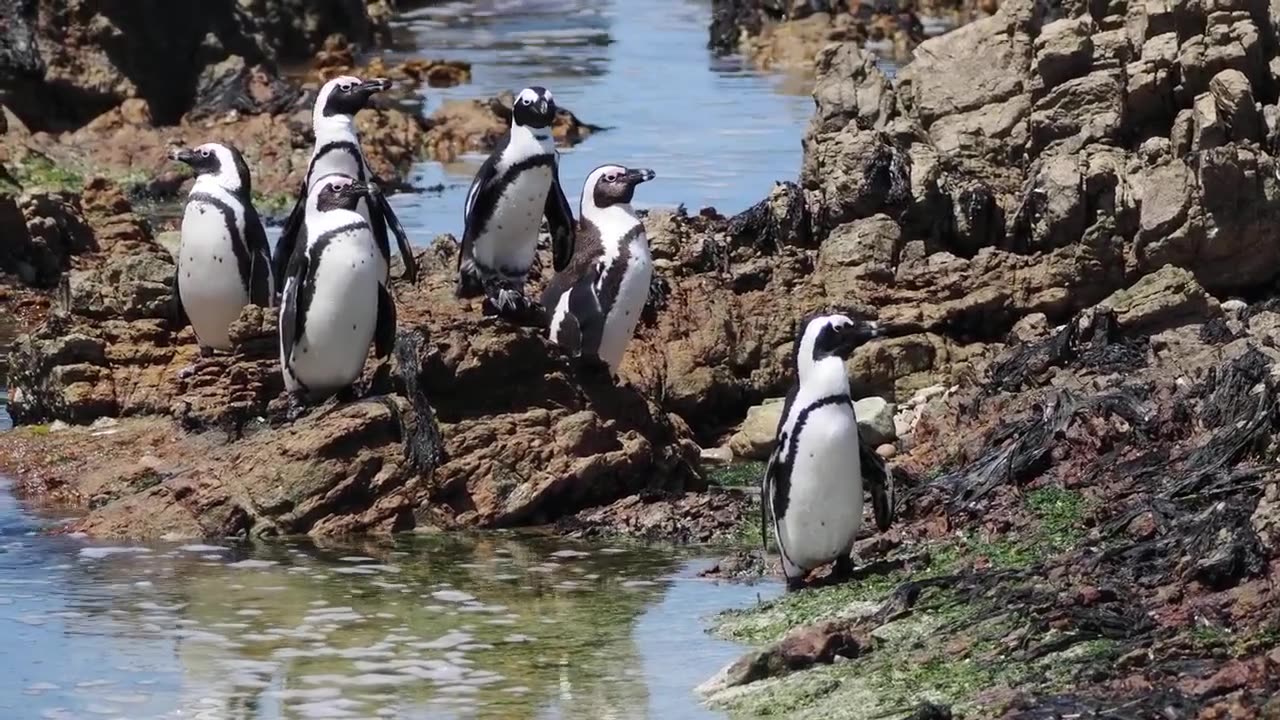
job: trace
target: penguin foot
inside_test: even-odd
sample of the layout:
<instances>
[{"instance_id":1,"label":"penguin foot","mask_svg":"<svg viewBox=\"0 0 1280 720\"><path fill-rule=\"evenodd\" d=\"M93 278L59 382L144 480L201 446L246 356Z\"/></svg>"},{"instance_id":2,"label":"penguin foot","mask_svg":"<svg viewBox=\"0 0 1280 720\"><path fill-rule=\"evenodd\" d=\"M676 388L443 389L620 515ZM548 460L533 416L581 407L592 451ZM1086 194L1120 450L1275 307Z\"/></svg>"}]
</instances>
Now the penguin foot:
<instances>
[{"instance_id":1,"label":"penguin foot","mask_svg":"<svg viewBox=\"0 0 1280 720\"><path fill-rule=\"evenodd\" d=\"M799 591L805 587L805 581L803 577L786 577L786 590L789 592Z\"/></svg>"},{"instance_id":2,"label":"penguin foot","mask_svg":"<svg viewBox=\"0 0 1280 720\"><path fill-rule=\"evenodd\" d=\"M197 364L191 364L180 369L176 374L178 379L186 379L194 375L197 370Z\"/></svg>"},{"instance_id":3,"label":"penguin foot","mask_svg":"<svg viewBox=\"0 0 1280 720\"><path fill-rule=\"evenodd\" d=\"M211 346L199 346L199 353L201 358L204 359L210 358L214 356L216 351L212 347Z\"/></svg>"},{"instance_id":4,"label":"penguin foot","mask_svg":"<svg viewBox=\"0 0 1280 720\"><path fill-rule=\"evenodd\" d=\"M289 406L285 414L286 421L290 423L294 423L305 415L308 411L305 397L300 393L291 393L289 396Z\"/></svg>"},{"instance_id":5,"label":"penguin foot","mask_svg":"<svg viewBox=\"0 0 1280 720\"><path fill-rule=\"evenodd\" d=\"M836 581L847 581L853 577L854 567L852 558L848 553L843 553L835 559L830 577Z\"/></svg>"}]
</instances>

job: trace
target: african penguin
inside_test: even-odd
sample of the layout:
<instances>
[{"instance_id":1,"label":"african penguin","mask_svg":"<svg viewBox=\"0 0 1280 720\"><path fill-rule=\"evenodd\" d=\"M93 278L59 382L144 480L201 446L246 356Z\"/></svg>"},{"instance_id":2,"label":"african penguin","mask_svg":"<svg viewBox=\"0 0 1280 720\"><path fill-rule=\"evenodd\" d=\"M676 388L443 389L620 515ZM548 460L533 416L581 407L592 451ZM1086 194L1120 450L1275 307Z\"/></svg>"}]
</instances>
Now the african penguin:
<instances>
[{"instance_id":1,"label":"african penguin","mask_svg":"<svg viewBox=\"0 0 1280 720\"><path fill-rule=\"evenodd\" d=\"M542 217L546 217L551 235L554 271L565 270L574 252L574 218L558 177L558 158L550 130L557 109L551 92L539 86L522 89L514 102L510 128L480 168L469 189L465 205L465 226L459 258L458 297L486 296L486 309L512 318L531 308L522 291L535 257Z\"/></svg>"},{"instance_id":2,"label":"african penguin","mask_svg":"<svg viewBox=\"0 0 1280 720\"><path fill-rule=\"evenodd\" d=\"M575 252L569 265L553 277L543 293L542 304L552 315L549 327L549 338L576 356L605 363L611 374L616 374L646 302L653 273L653 263L644 227L631 205L636 186L655 177L653 170L606 165L592 171L585 182L582 194Z\"/></svg>"},{"instance_id":3,"label":"african penguin","mask_svg":"<svg viewBox=\"0 0 1280 720\"><path fill-rule=\"evenodd\" d=\"M881 531L887 530L893 515L892 481L881 458L861 439L844 362L857 346L884 333L880 326L871 322L856 322L843 315L824 315L804 322L793 355L798 379L786 399L776 435L776 445L765 472L762 491L762 521L771 520L789 590L799 588L811 570L834 559L836 574L847 577L852 569L850 553L862 521L865 483L871 494L876 522Z\"/></svg>"},{"instance_id":4,"label":"african penguin","mask_svg":"<svg viewBox=\"0 0 1280 720\"><path fill-rule=\"evenodd\" d=\"M319 179L335 173L349 176L362 183L378 183L363 155L355 125L355 115L366 106L372 96L391 87L391 81L384 79L363 81L353 76L340 76L327 81L319 92L313 111L314 149L297 201L286 222L274 251L273 262L277 276L283 278L306 216L308 196ZM404 277L412 283L416 281L417 267L407 236L385 196L379 192L360 198L358 211L369 223L379 250L378 262L384 285L389 281L390 248L387 227L395 236L405 269Z\"/></svg>"},{"instance_id":5,"label":"african penguin","mask_svg":"<svg viewBox=\"0 0 1280 720\"><path fill-rule=\"evenodd\" d=\"M189 165L198 174L189 195L182 219L174 293L179 317L190 320L203 355L215 350L229 351L233 348L227 330L248 303L270 308L274 304L275 279L269 256L269 248L261 220L252 204L250 174L241 153L229 145L208 142L193 149L172 149L169 158Z\"/></svg>"},{"instance_id":6,"label":"african penguin","mask_svg":"<svg viewBox=\"0 0 1280 720\"><path fill-rule=\"evenodd\" d=\"M344 175L332 174L317 179L308 196L300 243L295 249L286 274L279 321L281 363L287 391L294 400L316 402L350 387L362 372L371 342L379 359L388 356L395 341L395 307L384 280L377 242L367 219L357 211L361 199L377 192L376 185Z\"/></svg>"}]
</instances>

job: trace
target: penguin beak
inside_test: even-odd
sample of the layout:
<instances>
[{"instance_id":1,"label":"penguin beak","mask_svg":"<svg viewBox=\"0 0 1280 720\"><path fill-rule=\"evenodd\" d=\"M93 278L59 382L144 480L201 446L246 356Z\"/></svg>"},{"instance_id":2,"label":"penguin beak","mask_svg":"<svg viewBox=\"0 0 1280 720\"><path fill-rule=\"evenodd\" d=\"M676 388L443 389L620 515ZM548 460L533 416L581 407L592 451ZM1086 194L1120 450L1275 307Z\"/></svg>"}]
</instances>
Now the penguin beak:
<instances>
[{"instance_id":1,"label":"penguin beak","mask_svg":"<svg viewBox=\"0 0 1280 720\"><path fill-rule=\"evenodd\" d=\"M622 178L627 185L632 186L652 180L656 177L656 173L650 169L628 169Z\"/></svg>"},{"instance_id":2,"label":"penguin beak","mask_svg":"<svg viewBox=\"0 0 1280 720\"><path fill-rule=\"evenodd\" d=\"M188 165L193 165L197 157L195 152L191 150L183 148L171 148L168 153L169 159L174 161L181 162Z\"/></svg>"},{"instance_id":3,"label":"penguin beak","mask_svg":"<svg viewBox=\"0 0 1280 720\"><path fill-rule=\"evenodd\" d=\"M378 78L362 82L358 87L358 91L366 97L370 96L376 93L388 90L393 86L391 80L384 78Z\"/></svg>"},{"instance_id":4,"label":"penguin beak","mask_svg":"<svg viewBox=\"0 0 1280 720\"><path fill-rule=\"evenodd\" d=\"M856 348L873 339L883 336L886 328L875 321L855 321L851 324L843 326L838 329L839 343L835 350L835 354L846 359L851 355Z\"/></svg>"},{"instance_id":5,"label":"penguin beak","mask_svg":"<svg viewBox=\"0 0 1280 720\"><path fill-rule=\"evenodd\" d=\"M364 196L372 198L379 194L379 189L374 183L368 182L353 182L347 188L346 194L352 197L359 197Z\"/></svg>"}]
</instances>

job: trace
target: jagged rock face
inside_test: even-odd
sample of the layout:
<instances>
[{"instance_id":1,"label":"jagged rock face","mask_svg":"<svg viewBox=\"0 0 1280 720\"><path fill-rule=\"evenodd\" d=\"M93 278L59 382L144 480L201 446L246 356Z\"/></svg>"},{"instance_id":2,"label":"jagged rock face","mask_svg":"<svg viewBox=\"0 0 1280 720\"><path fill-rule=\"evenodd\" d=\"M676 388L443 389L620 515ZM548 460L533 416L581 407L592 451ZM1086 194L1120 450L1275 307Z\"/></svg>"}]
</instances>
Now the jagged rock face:
<instances>
[{"instance_id":1,"label":"jagged rock face","mask_svg":"<svg viewBox=\"0 0 1280 720\"><path fill-rule=\"evenodd\" d=\"M42 2L10 0L0 4L0 14L15 41L0 57L1 100L34 130L58 130L75 128L131 97L148 101L157 123L174 124L191 106L203 71L233 55L253 64L308 59L330 33L341 32L356 42L368 42L377 29L364 0L326 0L320 3L297 0L216 0L192 4L151 1L116 5L77 0Z\"/></svg>"}]
</instances>

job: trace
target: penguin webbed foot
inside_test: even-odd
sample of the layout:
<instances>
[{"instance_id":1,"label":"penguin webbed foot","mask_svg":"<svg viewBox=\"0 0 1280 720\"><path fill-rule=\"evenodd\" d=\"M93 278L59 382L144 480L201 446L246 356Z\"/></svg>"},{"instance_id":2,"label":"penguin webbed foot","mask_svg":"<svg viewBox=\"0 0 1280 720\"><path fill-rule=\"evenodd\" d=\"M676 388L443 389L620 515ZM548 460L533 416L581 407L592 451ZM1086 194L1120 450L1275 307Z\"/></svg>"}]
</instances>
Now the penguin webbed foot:
<instances>
[{"instance_id":1,"label":"penguin webbed foot","mask_svg":"<svg viewBox=\"0 0 1280 720\"><path fill-rule=\"evenodd\" d=\"M178 370L176 375L178 379L183 380L190 378L197 372L197 364L193 363Z\"/></svg>"},{"instance_id":2,"label":"penguin webbed foot","mask_svg":"<svg viewBox=\"0 0 1280 720\"><path fill-rule=\"evenodd\" d=\"M854 564L851 555L847 553L842 553L834 562L830 577L832 581L839 582L844 582L852 579L854 572Z\"/></svg>"},{"instance_id":3,"label":"penguin webbed foot","mask_svg":"<svg viewBox=\"0 0 1280 720\"><path fill-rule=\"evenodd\" d=\"M494 293L486 294L483 309L484 314L490 316L496 316L515 324L541 327L546 325L545 311L539 303L531 300L518 291L510 288L503 288Z\"/></svg>"},{"instance_id":4,"label":"penguin webbed foot","mask_svg":"<svg viewBox=\"0 0 1280 720\"><path fill-rule=\"evenodd\" d=\"M786 588L787 592L795 592L804 589L805 585L805 577L787 577L786 579Z\"/></svg>"},{"instance_id":5,"label":"penguin webbed foot","mask_svg":"<svg viewBox=\"0 0 1280 720\"><path fill-rule=\"evenodd\" d=\"M285 420L290 423L296 422L308 413L309 408L307 404L305 394L299 393L289 393L289 404L285 414Z\"/></svg>"},{"instance_id":6,"label":"penguin webbed foot","mask_svg":"<svg viewBox=\"0 0 1280 720\"><path fill-rule=\"evenodd\" d=\"M201 345L199 348L199 353L201 358L204 359L210 358L214 356L216 351L212 347L208 346Z\"/></svg>"}]
</instances>

